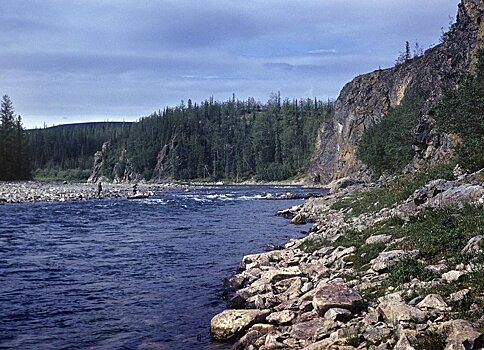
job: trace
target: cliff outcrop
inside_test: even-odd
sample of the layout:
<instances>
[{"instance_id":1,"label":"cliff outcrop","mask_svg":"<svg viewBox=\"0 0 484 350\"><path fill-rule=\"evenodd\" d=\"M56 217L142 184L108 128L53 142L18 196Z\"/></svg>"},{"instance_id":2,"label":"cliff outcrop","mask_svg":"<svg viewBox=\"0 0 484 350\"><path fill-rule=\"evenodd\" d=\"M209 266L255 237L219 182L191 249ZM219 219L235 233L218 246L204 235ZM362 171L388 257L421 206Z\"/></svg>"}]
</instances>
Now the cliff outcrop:
<instances>
[{"instance_id":1,"label":"cliff outcrop","mask_svg":"<svg viewBox=\"0 0 484 350\"><path fill-rule=\"evenodd\" d=\"M160 151L157 156L157 163L153 172L152 181L158 182L163 180L170 179L174 178L174 163L173 165L174 157L174 153L178 145L177 141L177 137L176 135L172 137L169 143L164 145Z\"/></svg>"},{"instance_id":2,"label":"cliff outcrop","mask_svg":"<svg viewBox=\"0 0 484 350\"><path fill-rule=\"evenodd\" d=\"M444 36L442 43L428 50L421 56L389 69L379 70L359 76L344 86L336 102L334 117L324 122L318 131L315 148L311 161L309 177L313 182L328 183L335 179L348 176L363 179L369 178L363 163L356 156L357 145L365 130L385 118L390 108L398 106L406 96L418 93L424 97L426 101L421 112L423 118L421 124L415 128L425 131L426 135L415 135L420 144L416 146L416 157L411 163L417 166L434 163L445 157L450 148L451 142L449 135L437 135L432 129L428 114L441 99L445 91L454 89L465 74L472 72L476 61L476 50L484 46L484 3L480 0L462 0L459 6L456 22Z\"/></svg>"},{"instance_id":3,"label":"cliff outcrop","mask_svg":"<svg viewBox=\"0 0 484 350\"><path fill-rule=\"evenodd\" d=\"M136 172L130 159L126 155L126 150L123 149L118 159L114 165L108 163L109 153L114 151L111 148L110 142L104 142L101 150L96 152L94 156L94 161L90 176L87 181L89 183L95 183L99 181L108 181L111 177L114 183L127 183L139 181L143 179L142 175Z\"/></svg>"},{"instance_id":4,"label":"cliff outcrop","mask_svg":"<svg viewBox=\"0 0 484 350\"><path fill-rule=\"evenodd\" d=\"M97 151L94 155L94 161L90 176L89 177L87 181L89 183L97 183L101 176L102 170L105 164L105 160L110 148L110 142L104 142L100 151Z\"/></svg>"}]
</instances>

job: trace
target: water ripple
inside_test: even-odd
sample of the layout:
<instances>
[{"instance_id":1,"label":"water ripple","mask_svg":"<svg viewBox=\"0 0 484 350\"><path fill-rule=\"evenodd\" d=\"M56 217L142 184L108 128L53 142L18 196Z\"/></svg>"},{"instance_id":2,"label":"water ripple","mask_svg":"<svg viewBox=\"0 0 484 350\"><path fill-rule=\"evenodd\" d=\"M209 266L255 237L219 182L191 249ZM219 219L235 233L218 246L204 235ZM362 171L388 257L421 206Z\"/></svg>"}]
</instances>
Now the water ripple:
<instances>
[{"instance_id":1,"label":"water ripple","mask_svg":"<svg viewBox=\"0 0 484 350\"><path fill-rule=\"evenodd\" d=\"M25 349L53 349L64 348L87 349L227 349L228 345L209 342L208 328L211 317L223 309L226 303L217 295L223 287L223 279L235 271L243 255L265 249L268 244L281 244L289 237L300 237L300 227L288 226L286 220L273 216L276 210L294 205L296 201L269 201L265 199L288 190L301 191L295 188L245 187L201 187L187 191L171 190L147 199L132 201L122 199L64 203L44 203L0 206L0 247L0 348Z\"/></svg>"}]
</instances>

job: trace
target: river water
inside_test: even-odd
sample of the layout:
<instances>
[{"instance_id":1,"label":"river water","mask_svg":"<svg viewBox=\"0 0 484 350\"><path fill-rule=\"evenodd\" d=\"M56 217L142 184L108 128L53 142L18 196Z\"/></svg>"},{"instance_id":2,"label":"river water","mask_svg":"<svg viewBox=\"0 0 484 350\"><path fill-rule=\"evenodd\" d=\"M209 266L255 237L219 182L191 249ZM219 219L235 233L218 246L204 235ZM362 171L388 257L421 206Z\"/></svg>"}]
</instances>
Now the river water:
<instances>
[{"instance_id":1,"label":"river water","mask_svg":"<svg viewBox=\"0 0 484 350\"><path fill-rule=\"evenodd\" d=\"M223 289L223 279L234 273L243 255L268 250L268 246L284 244L291 237L299 238L308 227L289 225L286 219L274 215L277 211L303 202L299 200L268 200L278 193L307 191L297 187L226 186L168 190L146 199L112 199L78 202L21 204L0 206L0 349L228 349L229 345L211 342L208 335L210 319L227 306L220 293Z\"/></svg>"}]
</instances>

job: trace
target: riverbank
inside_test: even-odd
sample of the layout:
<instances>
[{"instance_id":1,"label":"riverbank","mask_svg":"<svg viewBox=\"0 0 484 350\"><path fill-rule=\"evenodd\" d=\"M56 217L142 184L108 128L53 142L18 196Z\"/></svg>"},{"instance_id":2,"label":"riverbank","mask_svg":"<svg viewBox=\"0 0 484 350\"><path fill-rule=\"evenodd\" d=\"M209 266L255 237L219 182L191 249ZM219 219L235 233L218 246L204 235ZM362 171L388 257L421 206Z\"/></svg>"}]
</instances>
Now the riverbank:
<instances>
[{"instance_id":1,"label":"riverbank","mask_svg":"<svg viewBox=\"0 0 484 350\"><path fill-rule=\"evenodd\" d=\"M484 315L484 268L483 207L484 201L483 172L448 180L438 178L442 173L437 172L401 178L383 188L366 187L360 184L343 188L335 186L329 196L307 200L304 204L279 213L292 218L292 223L315 222L307 237L288 242L282 250L244 256L237 274L228 279L227 286L231 293L230 308L215 316L211 322L211 335L213 339L235 341L233 349L407 349L481 349L483 345Z\"/></svg>"},{"instance_id":2,"label":"riverbank","mask_svg":"<svg viewBox=\"0 0 484 350\"><path fill-rule=\"evenodd\" d=\"M102 191L99 197L97 193L97 184L87 183L74 183L51 181L16 181L14 182L0 182L0 204L15 203L38 202L56 202L73 201L90 200L106 198L120 198L132 195L133 184L126 184L102 183ZM189 189L190 187L219 186L271 186L265 183L223 184L225 183L197 183L138 183L137 186L138 193L152 194L158 192L171 188L180 188ZM287 192L268 198L275 200L302 199L324 196L326 192L323 188L316 189L310 193L299 194L292 192ZM277 186L300 186L300 184L292 185L285 183L278 183Z\"/></svg>"},{"instance_id":3,"label":"riverbank","mask_svg":"<svg viewBox=\"0 0 484 350\"><path fill-rule=\"evenodd\" d=\"M102 195L98 196L97 184L79 183L47 182L33 181L21 181L17 182L0 182L0 204L13 203L38 202L53 202L76 201L106 198L113 198L126 197L132 194L132 185L126 184L121 184L103 183L101 194ZM144 192L148 193L161 191L176 186L171 184L138 184L138 192Z\"/></svg>"}]
</instances>

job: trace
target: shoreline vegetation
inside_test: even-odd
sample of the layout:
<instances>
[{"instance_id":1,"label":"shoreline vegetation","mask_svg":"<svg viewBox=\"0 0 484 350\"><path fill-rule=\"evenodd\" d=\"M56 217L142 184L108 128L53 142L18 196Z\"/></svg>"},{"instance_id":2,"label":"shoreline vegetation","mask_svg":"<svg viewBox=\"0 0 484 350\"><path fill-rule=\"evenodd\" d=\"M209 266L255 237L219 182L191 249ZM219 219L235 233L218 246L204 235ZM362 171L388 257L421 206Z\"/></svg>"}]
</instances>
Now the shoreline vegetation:
<instances>
[{"instance_id":1,"label":"shoreline vegetation","mask_svg":"<svg viewBox=\"0 0 484 350\"><path fill-rule=\"evenodd\" d=\"M472 174L449 173L448 165L434 168L422 174L400 176L385 184L369 186L361 182L344 179L333 183L329 194L320 198L309 198L304 204L280 211L278 215L290 218L293 224L313 223L313 227L304 238L291 240L280 249L246 256L242 260L238 272L225 280L229 308L213 317L211 324L212 340L232 342L234 349L410 349L418 350L449 349L481 349L484 345L484 169Z\"/></svg>"}]
</instances>

